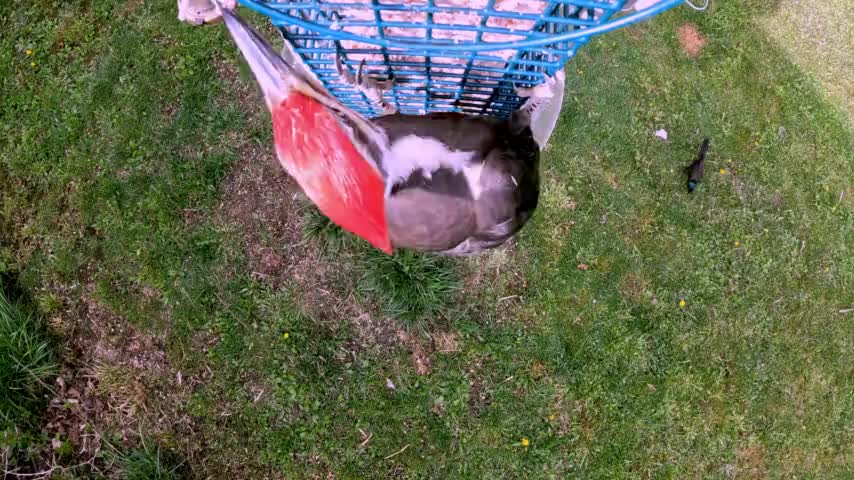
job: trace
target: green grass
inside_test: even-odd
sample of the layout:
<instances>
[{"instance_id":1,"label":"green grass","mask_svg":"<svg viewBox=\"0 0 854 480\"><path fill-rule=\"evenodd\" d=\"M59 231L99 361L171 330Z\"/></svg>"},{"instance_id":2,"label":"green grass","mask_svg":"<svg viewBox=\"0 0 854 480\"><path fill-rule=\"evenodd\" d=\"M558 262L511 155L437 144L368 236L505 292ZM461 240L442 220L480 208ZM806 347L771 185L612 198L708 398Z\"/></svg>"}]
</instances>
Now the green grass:
<instances>
[{"instance_id":1,"label":"green grass","mask_svg":"<svg viewBox=\"0 0 854 480\"><path fill-rule=\"evenodd\" d=\"M833 478L849 478L854 465L853 331L854 284L854 141L847 117L812 77L766 36L765 21L773 12L775 1L718 1L704 14L684 8L590 42L568 66L566 104L543 163L542 204L512 251L466 262L407 254L394 259L371 254L311 213L297 213L294 228L305 235L304 253L272 223L248 235L241 221L221 213L236 199L222 194L247 144L269 145L267 118L246 113L264 106L242 98L221 70L241 71L239 82L251 82L221 26L198 29L176 23L173 2L112 3L95 1L0 6L0 114L0 267L15 273L42 313L84 325L94 302L114 312L139 331L160 339L170 369L161 373L164 386L180 372L184 383L140 396L136 434L152 439L147 452L176 451L190 477L383 478ZM682 173L705 136L713 140L704 180L696 194L686 194ZM697 59L683 55L673 32L685 21L694 22L709 41ZM282 253L282 283L256 273L258 245ZM412 359L421 354L430 358L429 375L419 375ZM119 371L104 358L83 359L80 364ZM123 382L105 382L94 393L106 397ZM104 438L121 438L109 423L102 423ZM454 349L439 344L444 333L453 333ZM667 143L652 135L659 127L670 133ZM292 250L311 260L289 264ZM71 343L75 328L56 331ZM402 342L398 330L417 325ZM118 448L139 449L138 438Z\"/></svg>"},{"instance_id":2,"label":"green grass","mask_svg":"<svg viewBox=\"0 0 854 480\"><path fill-rule=\"evenodd\" d=\"M312 204L309 204L304 207L302 216L303 226L303 236L305 241L315 243L324 253L333 254L340 252L353 237L332 222Z\"/></svg>"},{"instance_id":3,"label":"green grass","mask_svg":"<svg viewBox=\"0 0 854 480\"><path fill-rule=\"evenodd\" d=\"M25 307L7 296L7 287L4 283L4 279L0 275L0 431L38 421L50 383L59 370L52 347L47 338L44 326L34 314L26 311Z\"/></svg>"},{"instance_id":4,"label":"green grass","mask_svg":"<svg viewBox=\"0 0 854 480\"><path fill-rule=\"evenodd\" d=\"M422 325L433 316L437 315L447 308L453 294L460 288L458 276L446 259L433 255L426 255L403 251L392 256L373 250L364 253L358 262L358 269L361 273L360 286L361 291L380 301L386 314L410 326Z\"/></svg>"},{"instance_id":5,"label":"green grass","mask_svg":"<svg viewBox=\"0 0 854 480\"><path fill-rule=\"evenodd\" d=\"M179 462L174 456L164 452L159 447L143 445L142 448L134 450L120 457L121 470L123 477L129 480L178 480L186 477L182 471L185 462Z\"/></svg>"}]
</instances>

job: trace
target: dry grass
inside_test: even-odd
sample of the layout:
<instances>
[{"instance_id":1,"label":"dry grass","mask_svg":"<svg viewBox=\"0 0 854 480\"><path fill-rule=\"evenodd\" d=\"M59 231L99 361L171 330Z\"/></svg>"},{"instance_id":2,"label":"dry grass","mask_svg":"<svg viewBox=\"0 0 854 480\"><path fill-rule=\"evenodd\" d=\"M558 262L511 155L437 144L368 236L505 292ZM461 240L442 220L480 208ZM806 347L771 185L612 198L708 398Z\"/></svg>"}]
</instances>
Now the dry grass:
<instances>
[{"instance_id":1,"label":"dry grass","mask_svg":"<svg viewBox=\"0 0 854 480\"><path fill-rule=\"evenodd\" d=\"M822 1L798 0L780 0L775 11L766 17L759 20L760 24L770 37L783 47L795 62L818 79L834 102L847 112L850 122L854 123L854 56L851 51L854 46L854 2L847 0L826 0Z\"/></svg>"}]
</instances>

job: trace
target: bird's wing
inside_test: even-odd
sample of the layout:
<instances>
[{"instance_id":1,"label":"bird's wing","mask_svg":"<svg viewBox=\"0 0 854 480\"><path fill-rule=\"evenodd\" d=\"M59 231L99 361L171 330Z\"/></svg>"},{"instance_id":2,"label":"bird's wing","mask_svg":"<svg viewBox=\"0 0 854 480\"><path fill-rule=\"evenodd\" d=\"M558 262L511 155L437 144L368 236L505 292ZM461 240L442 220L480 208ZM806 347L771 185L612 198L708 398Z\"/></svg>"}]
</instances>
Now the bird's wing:
<instances>
[{"instance_id":1,"label":"bird's wing","mask_svg":"<svg viewBox=\"0 0 854 480\"><path fill-rule=\"evenodd\" d=\"M463 242L476 230L477 226L472 200L429 190L419 187L405 189L397 192L386 200L386 213L391 241L395 247L437 252L451 249Z\"/></svg>"}]
</instances>

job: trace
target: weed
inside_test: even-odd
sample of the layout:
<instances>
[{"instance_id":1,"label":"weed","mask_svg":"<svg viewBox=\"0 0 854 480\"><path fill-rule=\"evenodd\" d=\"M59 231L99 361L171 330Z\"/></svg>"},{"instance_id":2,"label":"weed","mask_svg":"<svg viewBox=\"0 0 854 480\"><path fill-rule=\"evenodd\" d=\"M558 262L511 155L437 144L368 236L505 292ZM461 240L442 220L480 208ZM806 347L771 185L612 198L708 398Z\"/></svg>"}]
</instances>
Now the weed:
<instances>
[{"instance_id":1,"label":"weed","mask_svg":"<svg viewBox=\"0 0 854 480\"><path fill-rule=\"evenodd\" d=\"M44 398L43 394L58 368L54 355L42 324L37 317L18 301L13 302L7 295L0 278L0 424L13 424L35 420L38 410L38 404L43 402Z\"/></svg>"}]
</instances>

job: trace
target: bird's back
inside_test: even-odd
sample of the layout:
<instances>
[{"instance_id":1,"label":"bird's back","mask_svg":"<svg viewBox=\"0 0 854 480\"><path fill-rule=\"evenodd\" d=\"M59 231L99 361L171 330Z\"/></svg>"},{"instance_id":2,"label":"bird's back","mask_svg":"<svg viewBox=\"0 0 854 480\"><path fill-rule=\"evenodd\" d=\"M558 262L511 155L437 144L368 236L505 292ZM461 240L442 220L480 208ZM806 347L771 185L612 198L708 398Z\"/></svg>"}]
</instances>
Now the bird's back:
<instances>
[{"instance_id":1,"label":"bird's back","mask_svg":"<svg viewBox=\"0 0 854 480\"><path fill-rule=\"evenodd\" d=\"M372 120L389 135L391 150L380 165L390 185L390 195L386 204L387 219L392 242L396 247L438 252L454 255L467 255L500 245L515 234L528 220L537 206L539 193L539 150L529 128L512 128L508 121L450 113L434 113L422 116L388 115Z\"/></svg>"}]
</instances>

